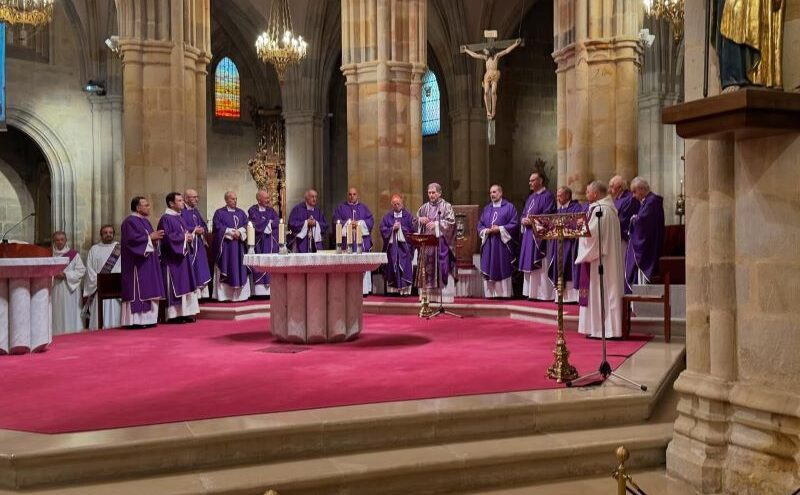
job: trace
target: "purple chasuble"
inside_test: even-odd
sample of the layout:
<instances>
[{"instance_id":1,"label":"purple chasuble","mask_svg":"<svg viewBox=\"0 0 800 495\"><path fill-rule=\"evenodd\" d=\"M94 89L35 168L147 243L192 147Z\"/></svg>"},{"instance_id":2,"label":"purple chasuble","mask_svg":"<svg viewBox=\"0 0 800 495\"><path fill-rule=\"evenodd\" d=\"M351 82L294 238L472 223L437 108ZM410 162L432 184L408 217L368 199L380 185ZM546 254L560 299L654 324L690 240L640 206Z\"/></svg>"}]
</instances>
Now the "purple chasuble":
<instances>
[{"instance_id":1,"label":"purple chasuble","mask_svg":"<svg viewBox=\"0 0 800 495\"><path fill-rule=\"evenodd\" d=\"M255 244L254 249L256 254L264 254L277 253L279 249L278 237L279 231L279 217L277 213L273 208L268 206L261 209L257 203L248 209L248 218L253 224L255 231ZM254 284L261 285L269 285L271 279L269 273L259 272L254 272ZM266 233L269 229L270 233Z\"/></svg>"},{"instance_id":2,"label":"purple chasuble","mask_svg":"<svg viewBox=\"0 0 800 495\"><path fill-rule=\"evenodd\" d=\"M349 219L357 221L363 220L366 224L368 230L365 232L362 231L362 248L363 252L371 251L372 244L371 239L371 232L374 226L374 219L372 213L366 205L360 202L353 204L345 202L337 207L334 211L332 220L332 224L339 220L343 227ZM336 240L346 251L346 233L343 229L343 238Z\"/></svg>"},{"instance_id":3,"label":"purple chasuble","mask_svg":"<svg viewBox=\"0 0 800 495\"><path fill-rule=\"evenodd\" d=\"M531 272L541 268L541 264L547 253L547 241L536 239L533 232L533 226L524 226L520 221L522 233L522 238L520 246L519 265L520 271L527 272ZM524 208L521 214L523 218L532 215L551 214L556 212L556 199L552 192L543 187L540 191L532 193L529 195Z\"/></svg>"},{"instance_id":4,"label":"purple chasuble","mask_svg":"<svg viewBox=\"0 0 800 495\"><path fill-rule=\"evenodd\" d=\"M638 213L641 204L633 195L630 190L624 190L618 199L614 199L614 203L619 215L621 236L623 241L628 241L631 222L631 218Z\"/></svg>"},{"instance_id":5,"label":"purple chasuble","mask_svg":"<svg viewBox=\"0 0 800 495\"><path fill-rule=\"evenodd\" d=\"M402 289L411 285L413 281L413 270L412 266L413 248L407 240L409 235L414 231L412 214L404 207L400 213L401 217L396 219L394 210L390 210L383 218L380 226L380 230L383 240L383 250L387 253L388 263L383 266L382 272L388 285L397 289ZM403 236L406 241L398 241L397 233L392 229L396 221L400 223L400 228L398 232L402 231Z\"/></svg>"},{"instance_id":6,"label":"purple chasuble","mask_svg":"<svg viewBox=\"0 0 800 495\"><path fill-rule=\"evenodd\" d=\"M317 207L309 209L305 202L301 202L292 209L288 220L289 232L287 235L287 243L293 252L302 253L315 252L323 249L322 241L318 242L310 242L313 237L312 232L307 229L305 237L301 238L295 237L303 230L304 224L309 218L313 217L317 223L313 230L319 230L320 238L323 239L327 229L327 225L322 211Z\"/></svg>"},{"instance_id":7,"label":"purple chasuble","mask_svg":"<svg viewBox=\"0 0 800 495\"><path fill-rule=\"evenodd\" d=\"M563 266L563 273L566 290L566 281L573 281L574 269L578 246L578 238L572 239L564 239L563 244L563 251L558 254L559 260ZM558 278L558 266L556 263L556 253L558 246L558 242L554 240L548 243L548 258L550 263L548 276L555 286ZM588 207L583 205L577 200L570 200L567 206L561 207L560 205L555 213L576 213L585 212ZM572 285L577 288L575 284Z\"/></svg>"},{"instance_id":8,"label":"purple chasuble","mask_svg":"<svg viewBox=\"0 0 800 495\"><path fill-rule=\"evenodd\" d=\"M164 238L159 241L159 248L162 272L164 277L164 285L169 306L181 304L181 297L194 291L196 287L193 278L193 272L189 259L190 248L189 244L185 239L185 235L188 230L180 214L176 212L172 214L169 209L161 218L157 228L164 231Z\"/></svg>"},{"instance_id":9,"label":"purple chasuble","mask_svg":"<svg viewBox=\"0 0 800 495\"><path fill-rule=\"evenodd\" d=\"M149 242L149 236L153 231L152 226L147 218L132 213L121 223L121 263L122 301L130 303L132 313L139 313L148 312L152 309L151 301L164 298L164 288L162 275L157 252L154 245L152 251L146 252Z\"/></svg>"},{"instance_id":10,"label":"purple chasuble","mask_svg":"<svg viewBox=\"0 0 800 495\"><path fill-rule=\"evenodd\" d=\"M193 272L193 278L196 288L201 288L205 286L210 282L212 277L210 271L204 234L196 235L190 243L190 251L188 256ZM181 212L181 216L188 230L193 231L198 225L207 231L207 223L198 209L186 207Z\"/></svg>"},{"instance_id":11,"label":"purple chasuble","mask_svg":"<svg viewBox=\"0 0 800 495\"><path fill-rule=\"evenodd\" d=\"M418 209L416 221L421 217L428 217L432 222L439 221L440 225L440 233L438 251L438 266L440 278L438 285L435 280L435 267L430 259L426 270L427 276L424 282L424 288L439 288L447 285L449 274L458 281L455 248L456 229L454 212L451 204L440 198L436 203L426 202ZM420 231L430 233L423 226L419 225Z\"/></svg>"},{"instance_id":12,"label":"purple chasuble","mask_svg":"<svg viewBox=\"0 0 800 495\"><path fill-rule=\"evenodd\" d=\"M588 307L589 293L590 287L591 263L580 263L574 265L575 275L576 279L572 284L578 289L579 295L579 306ZM590 208L588 203L582 206L584 212L586 212L587 226L590 219L595 210Z\"/></svg>"},{"instance_id":13,"label":"purple chasuble","mask_svg":"<svg viewBox=\"0 0 800 495\"><path fill-rule=\"evenodd\" d=\"M517 257L517 242L519 231L518 217L516 208L503 198L499 207L495 207L491 202L484 207L477 229L479 234L485 229L489 229L494 225L504 228L511 238L508 242L503 242L500 234L496 235L487 232L481 246L481 271L485 279L493 281L499 281L509 278L514 274Z\"/></svg>"},{"instance_id":14,"label":"purple chasuble","mask_svg":"<svg viewBox=\"0 0 800 495\"><path fill-rule=\"evenodd\" d=\"M239 240L225 238L226 229L246 230L247 216L243 210L236 208L230 212L226 206L215 211L213 218L213 235L216 258L215 263L220 272L220 282L235 288L244 287L248 282L248 273L246 268L243 264L243 258L245 251L246 236L242 235Z\"/></svg>"},{"instance_id":15,"label":"purple chasuble","mask_svg":"<svg viewBox=\"0 0 800 495\"><path fill-rule=\"evenodd\" d=\"M630 287L638 282L638 271L641 270L648 281L658 272L658 265L663 243L665 221L662 197L650 192L641 203L638 213L631 218L630 237L625 259L626 286Z\"/></svg>"}]
</instances>

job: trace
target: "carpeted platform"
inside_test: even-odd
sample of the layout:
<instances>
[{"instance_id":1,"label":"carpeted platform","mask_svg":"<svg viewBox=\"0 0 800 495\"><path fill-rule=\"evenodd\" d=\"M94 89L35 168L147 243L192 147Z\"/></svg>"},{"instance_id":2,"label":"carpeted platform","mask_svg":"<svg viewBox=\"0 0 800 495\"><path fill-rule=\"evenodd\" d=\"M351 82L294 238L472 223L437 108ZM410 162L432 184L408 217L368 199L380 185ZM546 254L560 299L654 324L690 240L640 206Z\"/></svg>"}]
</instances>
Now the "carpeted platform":
<instances>
[{"instance_id":1,"label":"carpeted platform","mask_svg":"<svg viewBox=\"0 0 800 495\"><path fill-rule=\"evenodd\" d=\"M365 315L363 336L351 343L313 346L290 346L274 342L268 333L268 319L223 322L205 321L184 325L166 325L139 331L109 330L57 337L48 353L0 358L3 393L0 403L0 428L49 433L94 430L181 421L344 405L563 387L544 377L546 367L551 363L555 332L552 326L508 319L479 318L422 320L413 316ZM600 342L569 332L567 336L572 362L580 372L593 371L600 362ZM650 339L643 336L627 341L608 341L609 359L614 369Z\"/></svg>"}]
</instances>

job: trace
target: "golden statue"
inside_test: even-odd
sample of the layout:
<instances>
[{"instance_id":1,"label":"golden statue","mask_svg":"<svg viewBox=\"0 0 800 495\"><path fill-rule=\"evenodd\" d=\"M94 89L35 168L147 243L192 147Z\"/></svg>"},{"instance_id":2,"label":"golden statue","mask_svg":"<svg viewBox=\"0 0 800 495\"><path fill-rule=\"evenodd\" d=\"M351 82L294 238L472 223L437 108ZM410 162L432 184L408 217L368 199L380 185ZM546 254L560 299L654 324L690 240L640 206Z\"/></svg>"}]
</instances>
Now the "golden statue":
<instances>
[{"instance_id":1,"label":"golden statue","mask_svg":"<svg viewBox=\"0 0 800 495\"><path fill-rule=\"evenodd\" d=\"M716 24L718 31L715 42L719 58L721 84L724 92L729 92L750 85L782 89L782 69L783 23L786 0L717 0Z\"/></svg>"}]
</instances>

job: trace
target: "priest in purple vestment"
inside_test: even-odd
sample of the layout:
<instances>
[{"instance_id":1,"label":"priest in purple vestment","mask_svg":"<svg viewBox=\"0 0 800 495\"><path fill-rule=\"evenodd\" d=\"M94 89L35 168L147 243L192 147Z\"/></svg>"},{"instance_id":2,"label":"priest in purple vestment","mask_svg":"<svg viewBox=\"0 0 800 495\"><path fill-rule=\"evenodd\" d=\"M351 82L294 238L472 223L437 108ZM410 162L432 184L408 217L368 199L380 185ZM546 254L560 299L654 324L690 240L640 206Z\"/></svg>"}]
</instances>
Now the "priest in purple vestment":
<instances>
[{"instance_id":1,"label":"priest in purple vestment","mask_svg":"<svg viewBox=\"0 0 800 495\"><path fill-rule=\"evenodd\" d=\"M578 287L575 283L576 279L575 261L578 244L577 239L565 239L562 243L562 252L557 253L558 241L548 242L549 278L555 287L558 281L558 265L555 260L558 253L559 262L563 268L563 279L564 283L563 302L568 303L578 303ZM572 191L569 187L563 186L557 190L558 205L556 214L578 213L587 211L588 205L582 205L579 201L572 199ZM557 300L557 293L555 299Z\"/></svg>"},{"instance_id":2,"label":"priest in purple vestment","mask_svg":"<svg viewBox=\"0 0 800 495\"><path fill-rule=\"evenodd\" d=\"M194 238L190 244L190 250L189 257L192 268L195 283L198 294L198 298L207 298L210 296L208 288L208 284L212 278L209 266L205 236L207 223L200 211L197 207L199 202L199 196L196 190L192 189L187 189L183 197L185 205L184 209L180 212L186 226L194 233Z\"/></svg>"},{"instance_id":3,"label":"priest in purple vestment","mask_svg":"<svg viewBox=\"0 0 800 495\"><path fill-rule=\"evenodd\" d=\"M520 245L519 268L523 273L523 295L531 299L552 301L554 296L554 287L548 276L547 241L538 239L534 236L533 224L528 217L532 215L551 214L556 212L556 203L555 196L545 187L543 174L534 171L529 178L530 194L521 215L521 227L522 239Z\"/></svg>"},{"instance_id":4,"label":"priest in purple vestment","mask_svg":"<svg viewBox=\"0 0 800 495\"><path fill-rule=\"evenodd\" d=\"M456 229L454 212L451 204L441 197L442 191L441 186L437 183L430 183L427 189L427 193L429 200L418 209L416 222L418 230L422 233L433 234L439 239L438 254L438 267L435 263L434 256L419 257L426 260L425 280L421 281L420 288L428 289L433 294L440 292L448 283L450 277L457 281L457 270L455 248ZM439 279L435 278L438 269Z\"/></svg>"},{"instance_id":5,"label":"priest in purple vestment","mask_svg":"<svg viewBox=\"0 0 800 495\"><path fill-rule=\"evenodd\" d=\"M160 220L157 228L164 231L164 238L159 241L159 251L167 302L166 315L167 321L171 323L186 323L195 321L194 315L199 314L199 306L194 275L190 261L190 247L195 235L184 222L181 213L184 208L184 203L182 195L176 192L171 192L166 197L167 208Z\"/></svg>"},{"instance_id":6,"label":"priest in purple vestment","mask_svg":"<svg viewBox=\"0 0 800 495\"><path fill-rule=\"evenodd\" d=\"M611 196L617 209L620 222L621 232L622 248L623 256L627 249L631 218L638 213L640 206L640 202L635 199L626 182L621 176L618 175L613 177L609 182L608 189Z\"/></svg>"},{"instance_id":7,"label":"priest in purple vestment","mask_svg":"<svg viewBox=\"0 0 800 495\"><path fill-rule=\"evenodd\" d=\"M484 293L487 298L511 298L513 294L512 282L511 278L515 270L518 248L518 216L516 208L509 202L503 198L503 188L499 185L493 185L490 189L490 201L484 208L477 228L481 241L481 270L484 280Z\"/></svg>"},{"instance_id":8,"label":"priest in purple vestment","mask_svg":"<svg viewBox=\"0 0 800 495\"><path fill-rule=\"evenodd\" d=\"M631 190L636 201L640 203L638 213L631 218L630 237L625 257L626 288L632 291L632 286L636 284L649 284L658 271L664 235L665 220L663 206L663 198L651 192L648 182L640 177L635 177L631 183Z\"/></svg>"},{"instance_id":9,"label":"priest in purple vestment","mask_svg":"<svg viewBox=\"0 0 800 495\"><path fill-rule=\"evenodd\" d=\"M279 249L278 237L279 229L279 215L271 205L268 192L264 190L259 190L256 195L256 204L250 207L248 211L248 218L253 224L255 232L255 253L260 254L278 253ZM269 273L253 271L253 291L255 296L270 296L270 277Z\"/></svg>"},{"instance_id":10,"label":"priest in purple vestment","mask_svg":"<svg viewBox=\"0 0 800 495\"><path fill-rule=\"evenodd\" d=\"M347 194L347 200L336 207L333 213L332 224L339 222L342 226L342 238L335 241L341 245L346 252L348 239L351 239L350 244L353 252L357 252L357 246L361 245L362 252L370 252L372 247L371 234L374 223L374 218L369 208L358 200L358 192L356 188L350 187ZM365 271L362 293L368 294L372 291L371 273ZM360 232L360 237L355 241L357 245L353 247L353 241Z\"/></svg>"},{"instance_id":11,"label":"priest in purple vestment","mask_svg":"<svg viewBox=\"0 0 800 495\"><path fill-rule=\"evenodd\" d=\"M289 228L287 242L293 252L302 253L315 252L323 249L322 239L328 229L323 213L317 206L318 192L312 188L305 192L304 201L296 205L291 211L288 222Z\"/></svg>"},{"instance_id":12,"label":"priest in purple vestment","mask_svg":"<svg viewBox=\"0 0 800 495\"><path fill-rule=\"evenodd\" d=\"M380 225L380 230L383 240L383 249L387 254L388 263L382 267L383 275L387 285L388 294L410 295L413 281L413 270L412 266L413 248L406 237L414 231L413 216L404 206L401 195L394 194L391 199L392 209L384 215Z\"/></svg>"},{"instance_id":13,"label":"priest in purple vestment","mask_svg":"<svg viewBox=\"0 0 800 495\"><path fill-rule=\"evenodd\" d=\"M245 253L247 214L237 207L237 194L232 191L227 191L224 196L226 206L218 209L214 214L212 222L213 226L213 238L215 258L213 297L219 301L243 301L249 299L250 293L248 271L243 262L243 257Z\"/></svg>"},{"instance_id":14,"label":"priest in purple vestment","mask_svg":"<svg viewBox=\"0 0 800 495\"><path fill-rule=\"evenodd\" d=\"M158 314L158 300L165 298L165 293L161 269L155 244L165 236L163 230L154 231L149 219L151 206L145 197L137 196L131 200L131 214L121 223L121 266L122 294L121 323L122 327L139 328L149 327L156 325Z\"/></svg>"}]
</instances>

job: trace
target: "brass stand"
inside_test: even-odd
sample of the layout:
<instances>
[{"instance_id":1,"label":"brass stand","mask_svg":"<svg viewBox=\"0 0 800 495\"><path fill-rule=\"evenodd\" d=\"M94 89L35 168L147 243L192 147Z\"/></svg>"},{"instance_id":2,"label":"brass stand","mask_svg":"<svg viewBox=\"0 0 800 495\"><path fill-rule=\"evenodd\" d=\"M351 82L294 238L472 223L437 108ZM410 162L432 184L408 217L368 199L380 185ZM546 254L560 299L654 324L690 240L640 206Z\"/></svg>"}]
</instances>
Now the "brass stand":
<instances>
[{"instance_id":1,"label":"brass stand","mask_svg":"<svg viewBox=\"0 0 800 495\"><path fill-rule=\"evenodd\" d=\"M558 237L556 255L556 261L558 268L557 295L558 297L558 328L557 332L556 345L553 353L555 360L551 366L547 369L547 377L551 379L555 379L558 383L573 380L579 376L575 367L570 364L568 360L569 354L564 335L563 304L564 279L563 268L563 264L559 261L563 259L563 225L557 222L557 233Z\"/></svg>"},{"instance_id":2,"label":"brass stand","mask_svg":"<svg viewBox=\"0 0 800 495\"><path fill-rule=\"evenodd\" d=\"M429 295L430 289L420 288L421 296L421 304L419 314L419 318L430 318L434 313L430 307ZM418 264L419 268L419 278L423 281L423 285L418 283L418 286L423 286L427 276L426 269L426 259L423 259L423 262ZM424 255L420 255L421 260ZM419 250L420 254L423 250Z\"/></svg>"}]
</instances>

